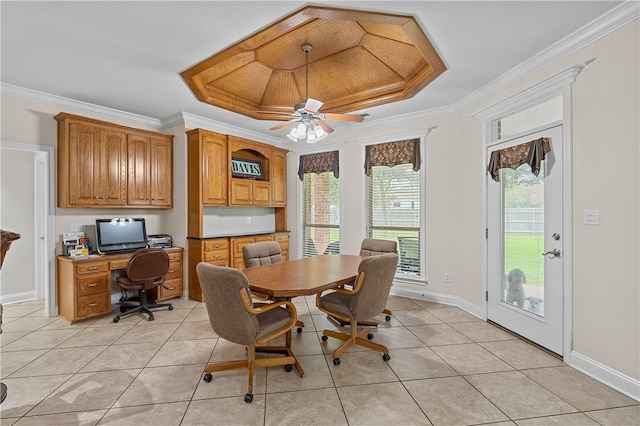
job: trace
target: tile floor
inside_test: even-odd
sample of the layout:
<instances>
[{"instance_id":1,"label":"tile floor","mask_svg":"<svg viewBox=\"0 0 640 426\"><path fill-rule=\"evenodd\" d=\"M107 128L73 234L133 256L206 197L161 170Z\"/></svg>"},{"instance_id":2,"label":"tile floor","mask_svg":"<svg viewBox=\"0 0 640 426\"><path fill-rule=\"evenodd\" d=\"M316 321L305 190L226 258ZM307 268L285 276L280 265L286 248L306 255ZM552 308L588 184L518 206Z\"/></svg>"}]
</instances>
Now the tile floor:
<instances>
[{"instance_id":1,"label":"tile floor","mask_svg":"<svg viewBox=\"0 0 640 426\"><path fill-rule=\"evenodd\" d=\"M203 367L210 361L244 357L244 348L220 339L211 330L204 304L189 300L174 300L174 311L159 311L152 323L139 316L128 316L115 325L111 316L70 325L61 319L44 317L43 302L27 302L4 306L0 358L2 382L8 386L8 396L0 406L1 425L220 425L242 424L253 425L312 424L345 425L466 425L491 423L505 425L639 425L640 403L563 364L558 359L469 314L459 308L391 296L388 305L394 317L374 331L374 340L389 346L391 359L387 364L377 352L357 346L342 354L340 366L332 365L330 352L339 344L334 338L323 344L319 339L322 328L339 328L315 307L313 298L294 299L300 319L306 323L303 333L293 335L293 349L306 372L303 378L280 367L256 370L253 404L243 402L247 378L245 370L215 374L212 383L202 381Z\"/></svg>"}]
</instances>

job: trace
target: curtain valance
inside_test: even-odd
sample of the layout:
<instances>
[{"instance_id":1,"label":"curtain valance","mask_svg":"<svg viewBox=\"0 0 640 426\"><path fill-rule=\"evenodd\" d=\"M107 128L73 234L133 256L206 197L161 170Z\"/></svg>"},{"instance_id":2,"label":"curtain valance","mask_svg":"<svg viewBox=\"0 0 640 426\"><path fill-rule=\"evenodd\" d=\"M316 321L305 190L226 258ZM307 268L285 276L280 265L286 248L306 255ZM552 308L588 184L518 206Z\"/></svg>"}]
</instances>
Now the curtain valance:
<instances>
[{"instance_id":1,"label":"curtain valance","mask_svg":"<svg viewBox=\"0 0 640 426\"><path fill-rule=\"evenodd\" d=\"M487 169L487 171L491 176L494 181L499 182L499 170L503 168L509 168L516 169L523 164L528 164L531 168L532 173L537 177L540 171L541 161L545 159L546 154L550 152L550 142L549 138L539 138L539 139L492 152Z\"/></svg>"},{"instance_id":2,"label":"curtain valance","mask_svg":"<svg viewBox=\"0 0 640 426\"><path fill-rule=\"evenodd\" d=\"M409 163L413 165L413 170L417 172L420 168L421 164L420 147L420 139L413 139L409 140L392 142L366 146L364 170L368 177L371 173L372 166L387 166L392 167L396 165Z\"/></svg>"},{"instance_id":3,"label":"curtain valance","mask_svg":"<svg viewBox=\"0 0 640 426\"><path fill-rule=\"evenodd\" d=\"M327 172L333 172L335 178L339 178L339 151L333 151L331 152L317 153L313 154L301 155L300 157L298 173L299 178L302 182L305 173L315 173L317 174Z\"/></svg>"}]
</instances>

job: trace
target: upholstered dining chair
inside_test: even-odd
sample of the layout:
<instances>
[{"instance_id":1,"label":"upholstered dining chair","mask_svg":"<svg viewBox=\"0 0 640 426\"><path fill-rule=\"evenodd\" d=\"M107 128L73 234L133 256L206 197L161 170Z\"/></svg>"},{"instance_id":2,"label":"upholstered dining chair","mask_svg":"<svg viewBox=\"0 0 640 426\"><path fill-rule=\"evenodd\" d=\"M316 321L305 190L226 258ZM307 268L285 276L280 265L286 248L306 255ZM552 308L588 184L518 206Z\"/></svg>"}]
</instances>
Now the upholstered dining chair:
<instances>
[{"instance_id":1,"label":"upholstered dining chair","mask_svg":"<svg viewBox=\"0 0 640 426\"><path fill-rule=\"evenodd\" d=\"M121 305L119 314L113 318L113 322L117 323L122 317L138 312L143 312L148 314L148 321L154 321L154 315L151 309L166 307L170 310L174 310L171 303L155 303L156 287L164 284L166 275L169 268L169 257L164 249L148 248L143 248L134 252L127 265L126 272L126 276L117 278L116 283L122 289L128 291L137 291L139 296L126 300L133 301L139 301L138 305Z\"/></svg>"},{"instance_id":2,"label":"upholstered dining chair","mask_svg":"<svg viewBox=\"0 0 640 426\"><path fill-rule=\"evenodd\" d=\"M247 244L242 247L243 257L245 266L248 268L282 262L283 258L281 252L281 248L278 242L274 241L262 241L264 242L259 242ZM303 321L296 321L297 328L297 332L301 333L304 326ZM263 300L267 299L266 295L256 294L254 291L253 296L258 299Z\"/></svg>"},{"instance_id":3,"label":"upholstered dining chair","mask_svg":"<svg viewBox=\"0 0 640 426\"><path fill-rule=\"evenodd\" d=\"M247 359L214 363L206 366L203 380L208 383L213 379L212 372L248 368L248 390L244 398L245 402L250 403L253 399L253 377L255 368L284 365L287 372L291 371L296 360L290 353L287 355L256 358L256 352L276 352L274 346L261 346L291 330L295 324L297 315L295 307L290 301L281 301L253 305L247 278L242 271L234 268L220 267L201 262L195 267L201 287L211 325L215 333L221 338L247 347Z\"/></svg>"},{"instance_id":4,"label":"upholstered dining chair","mask_svg":"<svg viewBox=\"0 0 640 426\"><path fill-rule=\"evenodd\" d=\"M381 255L365 257L361 260L358 270L358 276L353 289L339 288L323 295L317 294L316 305L321 311L350 324L350 333L346 334L333 330L323 330L322 342L326 342L331 337L343 340L343 344L333 351L332 357L334 365L340 365L340 355L350 347L354 345L359 345L376 350L382 353L383 360L388 361L390 357L388 348L381 344L371 342L374 336L371 328L367 327L358 332L358 327L363 320L368 320L379 314L384 310L398 263L398 255L394 253L389 253Z\"/></svg>"},{"instance_id":5,"label":"upholstered dining chair","mask_svg":"<svg viewBox=\"0 0 640 426\"><path fill-rule=\"evenodd\" d=\"M359 255L362 257L369 256L379 255L387 253L397 253L397 245L396 241L390 240L377 239L367 238L362 241ZM392 311L386 308L382 311L385 315L386 313L385 320L390 322Z\"/></svg>"},{"instance_id":6,"label":"upholstered dining chair","mask_svg":"<svg viewBox=\"0 0 640 426\"><path fill-rule=\"evenodd\" d=\"M3 263L6 255L12 243L16 240L21 238L20 234L0 229L1 238L0 253L0 270ZM0 382L0 404L6 398L7 392L7 386L3 383ZM3 311L2 304L0 304L0 334L2 334L1 323L2 325L2 313Z\"/></svg>"}]
</instances>

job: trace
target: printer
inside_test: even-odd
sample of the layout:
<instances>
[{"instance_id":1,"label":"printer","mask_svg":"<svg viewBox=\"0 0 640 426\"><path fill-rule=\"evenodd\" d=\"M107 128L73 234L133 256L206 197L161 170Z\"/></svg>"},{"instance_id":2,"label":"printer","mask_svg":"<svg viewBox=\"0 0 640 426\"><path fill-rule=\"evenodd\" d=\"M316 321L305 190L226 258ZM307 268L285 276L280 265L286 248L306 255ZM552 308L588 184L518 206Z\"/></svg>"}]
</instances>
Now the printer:
<instances>
[{"instance_id":1,"label":"printer","mask_svg":"<svg viewBox=\"0 0 640 426\"><path fill-rule=\"evenodd\" d=\"M167 248L172 247L172 239L170 235L164 234L156 234L152 235L148 235L147 240L147 244L149 248Z\"/></svg>"}]
</instances>

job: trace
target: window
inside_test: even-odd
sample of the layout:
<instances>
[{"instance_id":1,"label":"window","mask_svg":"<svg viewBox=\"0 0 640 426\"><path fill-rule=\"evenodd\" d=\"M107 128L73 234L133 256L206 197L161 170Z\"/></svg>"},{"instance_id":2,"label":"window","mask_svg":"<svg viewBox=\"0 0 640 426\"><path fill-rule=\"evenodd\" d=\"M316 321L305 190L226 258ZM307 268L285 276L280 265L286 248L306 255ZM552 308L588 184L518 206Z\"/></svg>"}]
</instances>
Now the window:
<instances>
[{"instance_id":1,"label":"window","mask_svg":"<svg viewBox=\"0 0 640 426\"><path fill-rule=\"evenodd\" d=\"M492 140L501 140L520 133L557 121L562 120L563 116L563 96L556 96L552 98L530 107L524 110L496 120L491 122Z\"/></svg>"},{"instance_id":2,"label":"window","mask_svg":"<svg viewBox=\"0 0 640 426\"><path fill-rule=\"evenodd\" d=\"M411 278L423 276L421 254L421 215L422 197L420 169L420 139L368 146L366 156L367 184L367 229L369 238L392 240L397 241L399 257L398 274ZM401 144L406 144L405 149L399 149Z\"/></svg>"},{"instance_id":3,"label":"window","mask_svg":"<svg viewBox=\"0 0 640 426\"><path fill-rule=\"evenodd\" d=\"M302 182L301 196L302 204L301 214L302 234L302 257L308 257L332 253L339 253L340 225L340 195L338 175L338 151L332 152L305 155L300 158L299 176Z\"/></svg>"}]
</instances>

